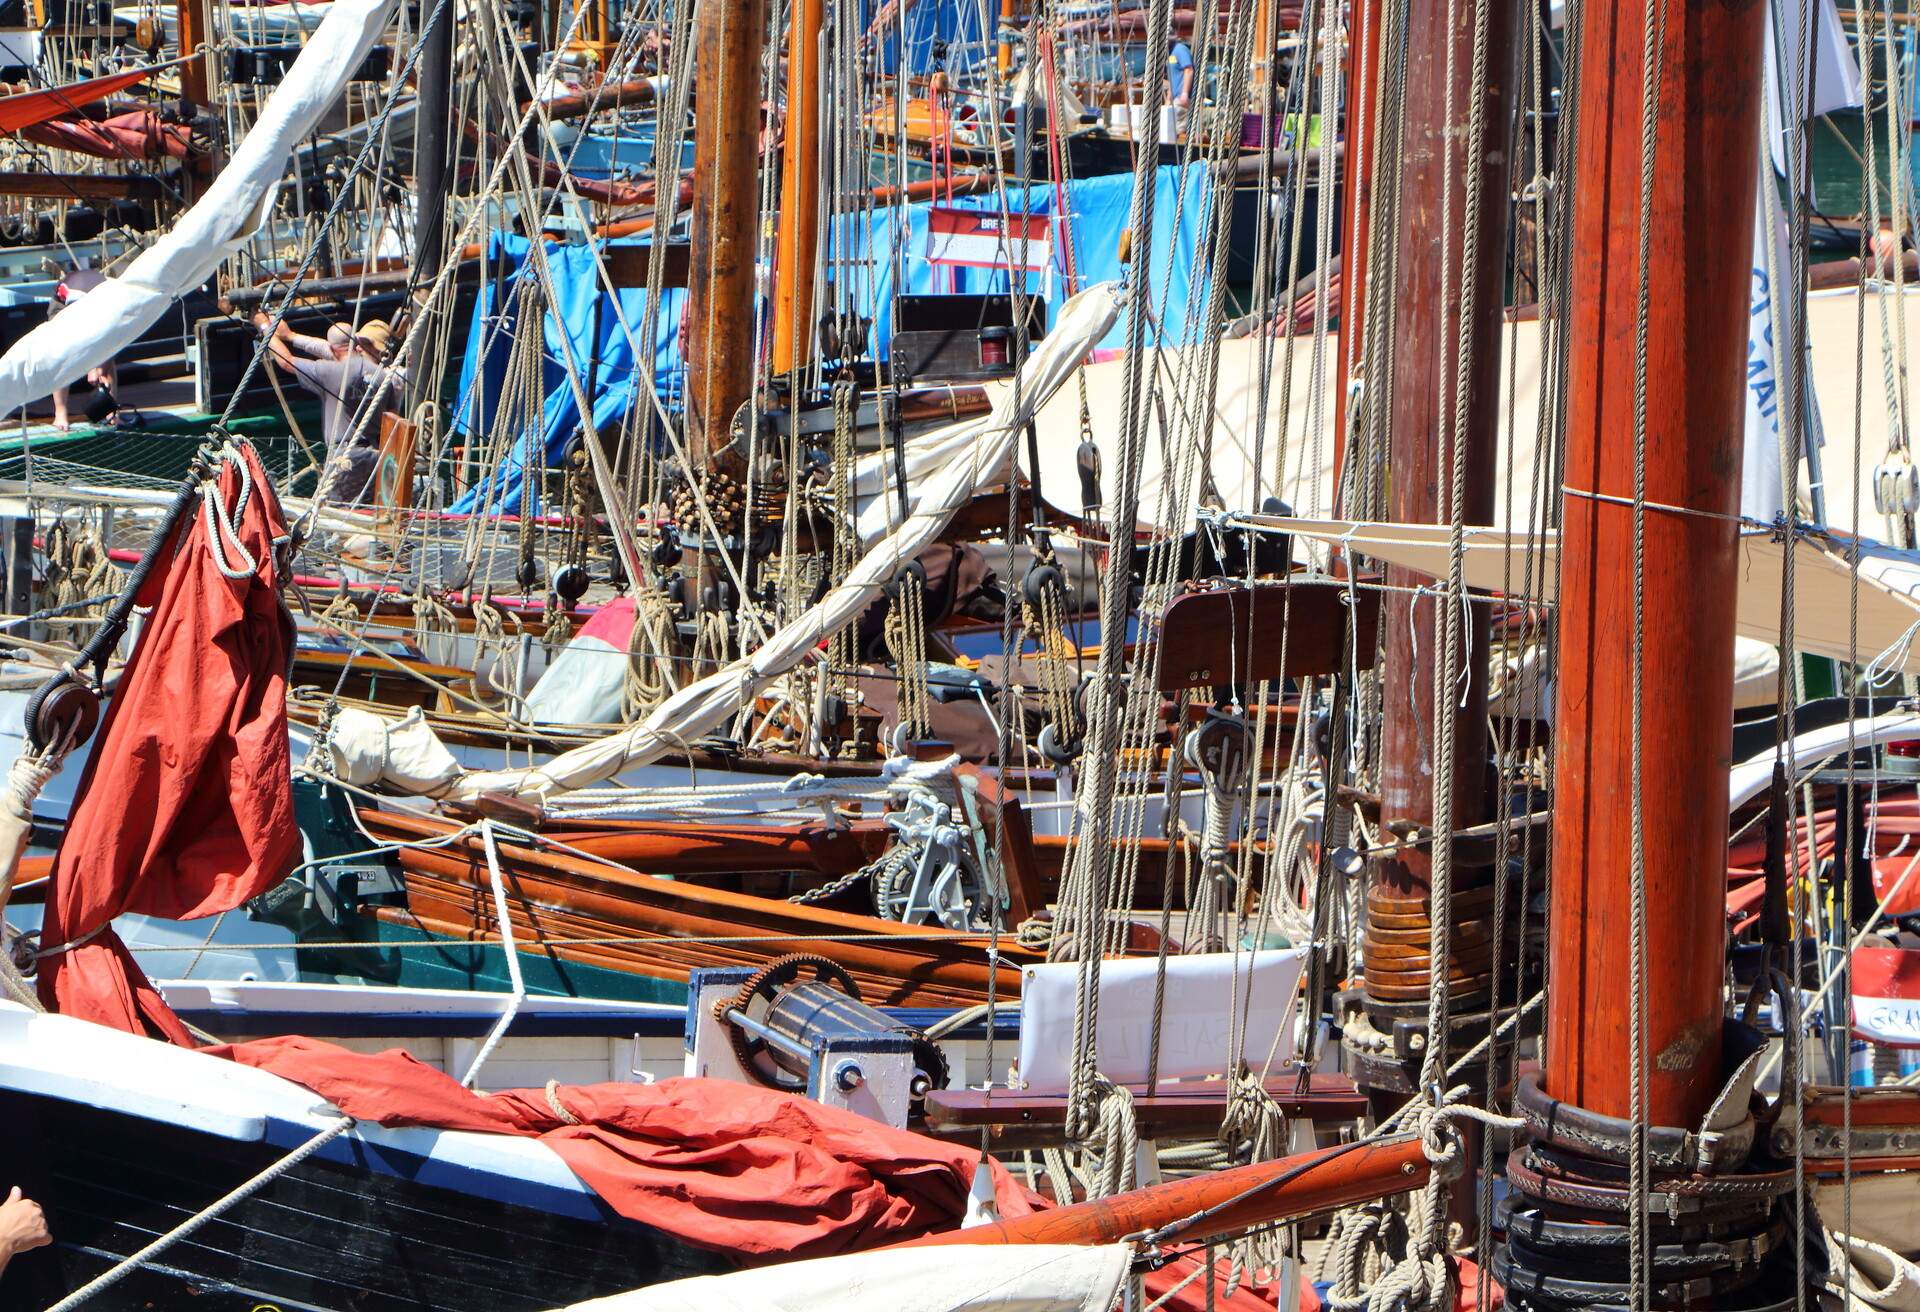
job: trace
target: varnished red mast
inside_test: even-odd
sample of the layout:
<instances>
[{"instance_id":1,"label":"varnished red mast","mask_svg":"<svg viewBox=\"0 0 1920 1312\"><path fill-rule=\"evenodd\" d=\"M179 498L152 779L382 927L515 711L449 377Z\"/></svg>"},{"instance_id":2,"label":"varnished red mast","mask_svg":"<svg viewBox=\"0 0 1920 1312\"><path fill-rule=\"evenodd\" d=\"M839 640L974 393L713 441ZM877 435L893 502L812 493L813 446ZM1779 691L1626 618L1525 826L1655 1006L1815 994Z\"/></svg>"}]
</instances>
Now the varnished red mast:
<instances>
[{"instance_id":1,"label":"varnished red mast","mask_svg":"<svg viewBox=\"0 0 1920 1312\"><path fill-rule=\"evenodd\" d=\"M1643 12L1636 0L1586 6L1573 197L1566 458L1562 527L1546 1088L1552 1096L1615 1118L1629 1115L1631 809L1633 759L1643 768L1647 1120L1662 1126L1696 1125L1719 1086L1724 945L1724 882L1737 553L1735 515L1739 507L1750 242L1759 137L1760 41L1765 5L1692 1L1667 8L1650 210L1645 427L1644 647L1636 652L1633 621L1634 513L1623 503L1634 495L1635 341L1640 312ZM1641 733L1635 736L1630 711L1635 660L1645 672ZM1710 226L1719 234L1712 244L1689 240Z\"/></svg>"}]
</instances>

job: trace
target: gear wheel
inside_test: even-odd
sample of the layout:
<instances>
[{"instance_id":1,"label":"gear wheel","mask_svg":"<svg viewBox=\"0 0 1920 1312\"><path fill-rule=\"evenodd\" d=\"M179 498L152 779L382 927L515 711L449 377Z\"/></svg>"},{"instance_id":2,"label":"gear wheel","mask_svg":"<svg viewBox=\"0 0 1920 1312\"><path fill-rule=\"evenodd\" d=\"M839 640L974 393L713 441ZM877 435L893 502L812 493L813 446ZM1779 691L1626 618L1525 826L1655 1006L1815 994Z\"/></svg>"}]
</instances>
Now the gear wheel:
<instances>
[{"instance_id":1,"label":"gear wheel","mask_svg":"<svg viewBox=\"0 0 1920 1312\"><path fill-rule=\"evenodd\" d=\"M767 1049L766 1041L727 1019L735 1009L753 1017L752 1005L757 1001L771 1005L782 989L798 982L828 983L861 1002L859 988L850 973L836 962L816 954L793 954L772 961L749 977L734 996L715 1003L715 1016L726 1028L735 1054L741 1066L767 1086L790 1092L804 1090L805 1081L787 1074L771 1061L760 1062Z\"/></svg>"},{"instance_id":2,"label":"gear wheel","mask_svg":"<svg viewBox=\"0 0 1920 1312\"><path fill-rule=\"evenodd\" d=\"M993 927L992 896L982 885L970 863L949 869L935 879L932 893L936 903L929 913L911 922L907 918L907 903L912 879L919 862L919 852L904 845L895 847L867 869L872 871L871 893L878 917L902 923L933 924L952 930L987 931Z\"/></svg>"}]
</instances>

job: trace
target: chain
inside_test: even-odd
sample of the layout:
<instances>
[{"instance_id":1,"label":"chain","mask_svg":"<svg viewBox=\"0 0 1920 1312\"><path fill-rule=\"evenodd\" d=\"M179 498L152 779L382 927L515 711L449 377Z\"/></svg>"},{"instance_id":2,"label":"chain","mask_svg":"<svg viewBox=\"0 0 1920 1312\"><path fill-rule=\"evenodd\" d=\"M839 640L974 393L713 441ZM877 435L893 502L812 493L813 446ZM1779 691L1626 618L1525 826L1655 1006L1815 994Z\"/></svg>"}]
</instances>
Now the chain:
<instances>
[{"instance_id":1,"label":"chain","mask_svg":"<svg viewBox=\"0 0 1920 1312\"><path fill-rule=\"evenodd\" d=\"M811 905L825 902L870 880L878 867L884 864L887 858L883 857L880 861L857 869L817 888L794 895L786 899L789 903L799 905Z\"/></svg>"}]
</instances>

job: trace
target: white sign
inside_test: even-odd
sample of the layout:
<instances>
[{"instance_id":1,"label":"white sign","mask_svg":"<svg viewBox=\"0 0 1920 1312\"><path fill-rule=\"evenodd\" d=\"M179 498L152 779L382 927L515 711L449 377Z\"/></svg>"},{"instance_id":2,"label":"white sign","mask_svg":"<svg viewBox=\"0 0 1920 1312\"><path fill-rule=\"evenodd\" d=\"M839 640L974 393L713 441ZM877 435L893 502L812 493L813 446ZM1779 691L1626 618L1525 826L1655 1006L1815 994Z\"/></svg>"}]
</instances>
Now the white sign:
<instances>
[{"instance_id":1,"label":"white sign","mask_svg":"<svg viewBox=\"0 0 1920 1312\"><path fill-rule=\"evenodd\" d=\"M1170 956L1166 959L1156 1075L1163 1080L1220 1076L1228 1071L1235 1013L1243 1016L1245 1058L1258 1070L1279 1041L1283 1058L1292 1048L1294 1019L1305 948ZM1079 964L1063 962L1027 967L1023 973L1018 1088L1034 1093L1065 1094L1072 1060ZM1118 1084L1141 1084L1147 1079L1159 961L1153 958L1125 958L1101 963L1096 1041L1098 1071Z\"/></svg>"}]
</instances>

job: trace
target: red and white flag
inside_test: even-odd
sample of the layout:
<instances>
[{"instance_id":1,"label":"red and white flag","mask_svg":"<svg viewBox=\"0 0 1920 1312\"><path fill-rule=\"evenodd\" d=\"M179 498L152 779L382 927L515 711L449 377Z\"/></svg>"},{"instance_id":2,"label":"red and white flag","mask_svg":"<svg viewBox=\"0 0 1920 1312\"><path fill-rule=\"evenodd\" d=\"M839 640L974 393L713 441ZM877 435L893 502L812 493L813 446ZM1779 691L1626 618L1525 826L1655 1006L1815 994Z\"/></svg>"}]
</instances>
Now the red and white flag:
<instances>
[{"instance_id":1,"label":"red and white flag","mask_svg":"<svg viewBox=\"0 0 1920 1312\"><path fill-rule=\"evenodd\" d=\"M934 206L928 210L928 262L936 266L996 269L1043 274L1049 273L1053 263L1052 231L1049 215L1003 215L997 211Z\"/></svg>"},{"instance_id":2,"label":"red and white flag","mask_svg":"<svg viewBox=\"0 0 1920 1312\"><path fill-rule=\"evenodd\" d=\"M621 597L601 607L555 657L527 697L527 711L533 723L614 724L623 722L623 701L635 608L632 597Z\"/></svg>"}]
</instances>

